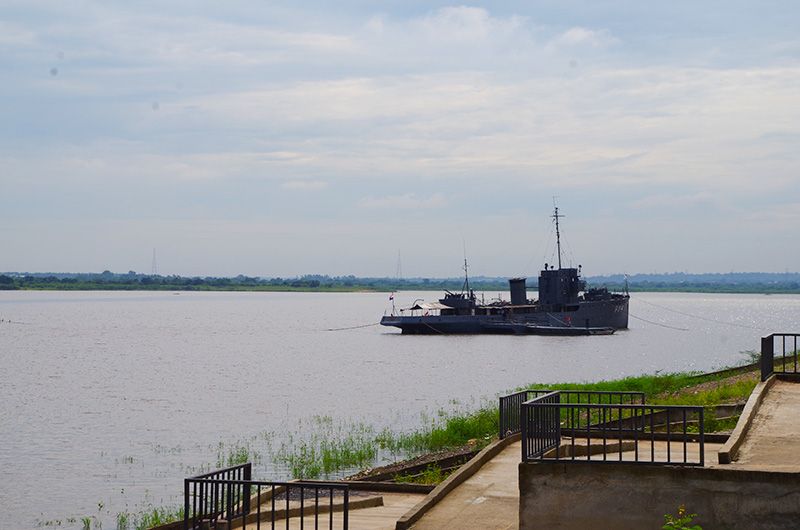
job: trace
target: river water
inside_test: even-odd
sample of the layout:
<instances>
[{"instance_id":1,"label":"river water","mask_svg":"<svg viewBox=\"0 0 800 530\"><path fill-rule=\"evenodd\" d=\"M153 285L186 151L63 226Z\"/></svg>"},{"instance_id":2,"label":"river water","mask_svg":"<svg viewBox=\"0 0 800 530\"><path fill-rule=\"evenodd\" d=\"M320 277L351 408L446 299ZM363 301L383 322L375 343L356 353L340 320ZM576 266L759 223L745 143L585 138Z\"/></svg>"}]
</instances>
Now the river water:
<instances>
[{"instance_id":1,"label":"river water","mask_svg":"<svg viewBox=\"0 0 800 530\"><path fill-rule=\"evenodd\" d=\"M330 428L349 429L354 423L400 431L417 428L439 410L475 408L509 389L537 382L588 381L664 371L708 370L744 361L743 351L757 349L762 334L799 331L800 296L676 294L637 293L632 296L630 330L596 337L478 336L401 336L396 329L372 326L332 332L328 330L373 324L389 306L387 294L377 293L7 292L0 294L0 529L47 527L82 528L81 517L94 517L105 529L116 528L116 513L135 512L154 506L179 506L182 501L182 480L245 442L261 457L253 475L263 479L286 479L289 471L270 457L278 446L288 447L314 427L309 418L324 418ZM398 305L439 293L397 293Z\"/></svg>"}]
</instances>

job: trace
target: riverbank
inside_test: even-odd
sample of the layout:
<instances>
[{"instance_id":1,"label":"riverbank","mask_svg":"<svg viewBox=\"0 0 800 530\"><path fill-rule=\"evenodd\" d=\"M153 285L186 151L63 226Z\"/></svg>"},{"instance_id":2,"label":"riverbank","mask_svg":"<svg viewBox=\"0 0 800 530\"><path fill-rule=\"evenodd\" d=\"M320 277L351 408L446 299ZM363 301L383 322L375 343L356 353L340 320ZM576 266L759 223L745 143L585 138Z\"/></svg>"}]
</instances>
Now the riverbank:
<instances>
[{"instance_id":1,"label":"riverbank","mask_svg":"<svg viewBox=\"0 0 800 530\"><path fill-rule=\"evenodd\" d=\"M308 275L292 278L264 278L239 275L235 277L194 277L151 275L136 273L119 274L106 271L102 273L0 273L0 290L117 291L217 291L238 292L242 291L291 292L362 292L426 291L439 292L446 290L459 291L463 285L463 278L416 278L408 279L344 276ZM753 278L719 279L717 275L697 275L708 279L656 281L648 276L641 280L621 281L614 277L585 278L590 286L603 286L613 291L750 294L800 294L800 282L794 276L768 275L760 274ZM508 290L508 281L503 278L476 277L470 280L471 288L479 292L503 292ZM532 292L538 288L532 278L527 288Z\"/></svg>"},{"instance_id":2,"label":"riverbank","mask_svg":"<svg viewBox=\"0 0 800 530\"><path fill-rule=\"evenodd\" d=\"M380 448L421 454L390 464L364 470L347 478L351 480L390 480L428 484L437 484L484 447L498 439L499 415L496 405L488 405L476 411L444 417L440 423L415 431L400 434L384 432L375 440ZM524 388L600 391L633 391L644 392L648 401L663 404L704 406L712 413L706 414L704 428L707 433L726 433L733 429L739 417L735 407L729 412L727 406L743 406L759 379L759 368L757 364L749 364L705 374L689 372L631 377L590 383L560 383L544 385L531 384ZM717 414L718 407L726 411Z\"/></svg>"},{"instance_id":3,"label":"riverbank","mask_svg":"<svg viewBox=\"0 0 800 530\"><path fill-rule=\"evenodd\" d=\"M376 433L367 425L336 426L331 418L319 418L315 424L318 432L305 441L281 449L275 457L290 464L293 479L335 478L343 470L365 465L382 451L408 456L393 463L376 467L368 467L344 480L383 481L431 485L439 484L466 463L482 449L496 440L499 427L499 414L495 402L487 403L474 411L438 411L433 419L427 418L419 429L402 432L383 431ZM701 405L711 410L726 404L743 404L759 379L758 365L751 364L712 373L703 374L688 372L631 377L588 383L558 383L546 385L528 384L528 388L556 388L578 390L624 390L645 392L649 402ZM179 519L183 516L179 506L150 508L141 512L124 512L117 515L118 526L137 530ZM235 443L232 447L221 447L216 466L223 467L260 459L261 455ZM739 414L728 415L721 422L716 414L707 414L705 428L707 433L731 431Z\"/></svg>"},{"instance_id":4,"label":"riverbank","mask_svg":"<svg viewBox=\"0 0 800 530\"><path fill-rule=\"evenodd\" d=\"M83 284L75 285L0 286L0 290L27 291L146 291L243 292L291 292L314 293L351 293L366 292L370 293L410 291L440 293L447 289L458 290L459 286L449 285L435 288L405 287L395 288L387 286L356 285L351 287L339 286L322 286L318 287L298 286L275 286L271 285L255 286L222 286L171 284L148 286L120 284ZM778 287L767 289L759 286L747 287L694 287L690 286L680 287L664 287L660 288L629 286L628 293L686 293L709 294L750 294L773 295L793 295L800 294L800 289ZM480 291L499 291L508 289L503 285L477 285L473 290ZM624 286L612 286L610 290L620 292L624 290Z\"/></svg>"}]
</instances>

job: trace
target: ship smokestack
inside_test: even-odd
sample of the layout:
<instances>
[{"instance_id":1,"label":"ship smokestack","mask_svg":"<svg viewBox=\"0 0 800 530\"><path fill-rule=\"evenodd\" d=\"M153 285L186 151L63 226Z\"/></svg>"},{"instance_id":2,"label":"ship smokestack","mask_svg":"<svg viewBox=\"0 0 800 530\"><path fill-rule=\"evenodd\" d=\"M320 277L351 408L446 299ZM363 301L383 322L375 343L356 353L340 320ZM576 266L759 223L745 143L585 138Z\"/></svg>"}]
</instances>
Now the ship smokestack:
<instances>
[{"instance_id":1,"label":"ship smokestack","mask_svg":"<svg viewBox=\"0 0 800 530\"><path fill-rule=\"evenodd\" d=\"M511 300L512 305L525 305L528 303L527 299L526 278L513 278L509 280Z\"/></svg>"}]
</instances>

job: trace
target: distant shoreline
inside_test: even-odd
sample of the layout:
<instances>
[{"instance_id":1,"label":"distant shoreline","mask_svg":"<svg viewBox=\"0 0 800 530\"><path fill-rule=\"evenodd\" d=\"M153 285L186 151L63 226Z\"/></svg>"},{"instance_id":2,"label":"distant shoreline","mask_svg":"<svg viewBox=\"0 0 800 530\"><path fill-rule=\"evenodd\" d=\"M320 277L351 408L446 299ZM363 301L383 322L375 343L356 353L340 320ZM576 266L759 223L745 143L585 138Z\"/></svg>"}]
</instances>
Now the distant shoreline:
<instances>
[{"instance_id":1,"label":"distant shoreline","mask_svg":"<svg viewBox=\"0 0 800 530\"><path fill-rule=\"evenodd\" d=\"M116 284L82 284L78 286L49 285L45 286L0 286L0 291L60 291L83 292L106 291L155 292L292 292L315 293L378 293L401 292L442 292L444 288L416 287L395 288L370 286L332 286L328 287L290 286L256 286L156 285L151 286ZM685 293L708 294L759 294L763 295L784 294L800 294L800 289L784 288L779 287L766 289L756 287L723 285L725 286L699 286L663 287L629 286L628 291L632 293ZM507 292L507 286L477 286L473 289L477 292ZM608 286L613 291L624 291L623 286Z\"/></svg>"},{"instance_id":2,"label":"distant shoreline","mask_svg":"<svg viewBox=\"0 0 800 530\"><path fill-rule=\"evenodd\" d=\"M100 273L64 273L0 272L0 290L39 290L84 291L110 290L131 291L316 292L350 292L445 291L460 292L465 286L465 278L435 278L417 277L405 278L311 275L282 278L255 277L242 275L231 277L160 275L137 273L133 271L126 273L113 273L107 270ZM711 273L695 274L683 273L618 275L585 277L588 287L605 287L612 291L756 294L800 294L800 273L774 273L753 272L749 273ZM507 277L476 276L469 279L469 287L476 292L492 293L508 293L509 285ZM536 278L528 278L527 289L532 295L537 289Z\"/></svg>"}]
</instances>

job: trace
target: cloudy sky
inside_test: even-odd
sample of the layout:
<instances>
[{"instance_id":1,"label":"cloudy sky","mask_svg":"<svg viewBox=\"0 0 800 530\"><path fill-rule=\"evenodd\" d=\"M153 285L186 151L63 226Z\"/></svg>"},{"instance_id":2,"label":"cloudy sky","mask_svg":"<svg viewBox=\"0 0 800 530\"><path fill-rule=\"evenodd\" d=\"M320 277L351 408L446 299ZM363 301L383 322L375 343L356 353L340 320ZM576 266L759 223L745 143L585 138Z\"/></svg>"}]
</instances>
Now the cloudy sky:
<instances>
[{"instance_id":1,"label":"cloudy sky","mask_svg":"<svg viewBox=\"0 0 800 530\"><path fill-rule=\"evenodd\" d=\"M794 1L538 1L463 5L408 1L382 2L80 2L3 0L0 12L0 271L149 271L154 247L161 274L283 276L312 273L394 276L400 252L403 276L457 276L465 248L475 275L532 275L553 256L550 212L555 195L562 210L568 259L589 274L652 272L797 271L800 255L800 8Z\"/></svg>"}]
</instances>

